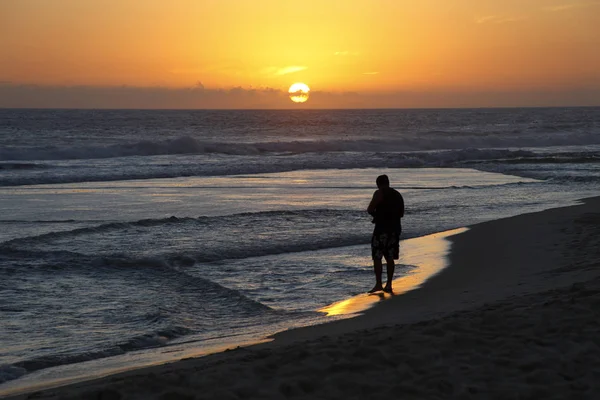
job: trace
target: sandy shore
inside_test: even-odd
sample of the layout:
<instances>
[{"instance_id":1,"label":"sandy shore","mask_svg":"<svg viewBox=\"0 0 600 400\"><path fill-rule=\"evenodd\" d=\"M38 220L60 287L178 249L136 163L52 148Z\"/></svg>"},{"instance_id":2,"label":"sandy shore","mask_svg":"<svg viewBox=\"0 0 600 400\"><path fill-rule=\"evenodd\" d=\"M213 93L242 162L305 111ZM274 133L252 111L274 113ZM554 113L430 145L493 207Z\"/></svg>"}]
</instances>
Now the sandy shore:
<instances>
[{"instance_id":1,"label":"sandy shore","mask_svg":"<svg viewBox=\"0 0 600 400\"><path fill-rule=\"evenodd\" d=\"M600 399L600 198L593 198L578 206L555 209L476 225L466 232L453 237L449 267L425 283L422 288L386 300L359 317L280 333L273 342L165 365L133 371L96 380L14 397L20 399L175 399L322 398L339 399L387 397L409 399Z\"/></svg>"}]
</instances>

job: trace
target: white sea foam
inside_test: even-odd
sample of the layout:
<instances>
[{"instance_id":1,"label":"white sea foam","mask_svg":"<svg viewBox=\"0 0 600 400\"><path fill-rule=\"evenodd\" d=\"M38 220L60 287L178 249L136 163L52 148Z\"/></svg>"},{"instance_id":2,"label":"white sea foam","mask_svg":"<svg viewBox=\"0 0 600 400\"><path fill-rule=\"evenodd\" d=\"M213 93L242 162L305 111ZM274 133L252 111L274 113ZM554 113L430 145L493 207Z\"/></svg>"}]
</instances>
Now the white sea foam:
<instances>
[{"instance_id":1,"label":"white sea foam","mask_svg":"<svg viewBox=\"0 0 600 400\"><path fill-rule=\"evenodd\" d=\"M312 152L297 154L274 153L248 156L232 155L227 156L212 154L164 156L129 157L64 161L36 161L37 168L12 170L8 168L0 177L0 186L9 186L79 182L109 181L197 176L215 176L270 173L310 169L344 169L389 167L399 168L465 167L498 172L512 171L517 175L541 179L556 178L553 174L541 175L528 175L525 168L520 169L526 172L521 174L513 164L597 164L600 157L600 145L598 150L581 151L581 149L569 152L558 149L556 154L538 153L532 150L467 148L463 149L410 152Z\"/></svg>"},{"instance_id":2,"label":"white sea foam","mask_svg":"<svg viewBox=\"0 0 600 400\"><path fill-rule=\"evenodd\" d=\"M187 136L164 140L150 140L101 146L61 146L27 147L3 146L0 150L0 161L51 160L76 160L138 156L193 154L254 155L286 153L290 154L344 152L404 152L442 150L534 147L578 145L593 145L600 144L600 136L587 134L565 135L521 135L511 136L438 134L434 135L399 135L395 138L386 137L379 139L371 138L364 140L357 139L349 140L329 139L325 140L259 141L249 143L209 141ZM6 167L29 169L36 168L36 164L13 164L4 163Z\"/></svg>"}]
</instances>

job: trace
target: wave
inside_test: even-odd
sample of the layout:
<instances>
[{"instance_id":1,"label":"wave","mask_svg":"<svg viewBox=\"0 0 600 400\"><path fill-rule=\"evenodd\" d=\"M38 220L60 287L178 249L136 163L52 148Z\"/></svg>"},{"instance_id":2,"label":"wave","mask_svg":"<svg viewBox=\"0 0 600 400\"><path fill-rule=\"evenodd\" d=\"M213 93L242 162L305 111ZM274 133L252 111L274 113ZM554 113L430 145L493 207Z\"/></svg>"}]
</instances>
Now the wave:
<instances>
[{"instance_id":1,"label":"wave","mask_svg":"<svg viewBox=\"0 0 600 400\"><path fill-rule=\"evenodd\" d=\"M597 184L600 184L600 175L595 176L562 176L546 177L549 181L569 183Z\"/></svg>"},{"instance_id":2,"label":"wave","mask_svg":"<svg viewBox=\"0 0 600 400\"><path fill-rule=\"evenodd\" d=\"M69 168L61 168L55 172L22 171L17 174L7 174L0 177L0 186L13 186L66 183L170 178L196 176L226 176L284 172L309 169L335 169L380 168L384 166L388 168L466 167L477 168L477 165L487 162L509 162L515 160L539 159L540 154L528 150L464 148L457 150L410 152L386 152L368 153L360 152L293 154L256 157L214 158L206 159L195 156L167 160L163 163L151 162L141 159L121 159L108 163L90 160ZM587 155L574 154L572 158L574 162L583 157L588 157L588 163L595 157L594 152ZM567 160L569 155L563 155L560 160Z\"/></svg>"},{"instance_id":3,"label":"wave","mask_svg":"<svg viewBox=\"0 0 600 400\"><path fill-rule=\"evenodd\" d=\"M184 327L175 326L162 329L146 334L134 337L124 342L102 350L81 353L79 354L58 354L42 356L17 362L9 365L4 365L0 366L0 384L7 381L16 379L29 373L40 370L53 367L84 362L104 358L120 355L133 351L165 346L167 342L190 333L191 331Z\"/></svg>"},{"instance_id":4,"label":"wave","mask_svg":"<svg viewBox=\"0 0 600 400\"><path fill-rule=\"evenodd\" d=\"M32 259L32 266L39 267L34 261L39 257L46 260L57 259L53 264L58 268L87 265L96 268L110 266L120 268L154 268L187 266L200 262L210 262L225 259L241 259L256 256L262 256L363 244L369 241L362 226L368 222L363 212L355 210L310 209L289 211L270 211L209 217L147 219L129 222L113 222L94 226L62 231L55 231L38 235L8 240L0 244L0 257ZM114 253L114 241L119 242L126 253ZM317 234L326 226L331 226L325 238ZM231 232L235 232L237 238L235 242L230 241ZM169 238L173 238L173 246L170 245ZM154 243L162 243L159 248Z\"/></svg>"},{"instance_id":5,"label":"wave","mask_svg":"<svg viewBox=\"0 0 600 400\"><path fill-rule=\"evenodd\" d=\"M70 348L59 353L42 355L17 361L7 365L0 365L0 383L15 379L34 371L64 365L77 363L125 354L129 352L172 345L174 339L194 335L192 339L197 342L211 339L213 334L209 326L220 318L226 318L229 324L246 324L251 321L279 320L283 317L290 318L289 313L274 309L245 295L241 291L229 288L211 280L194 275L155 260L152 264L155 268L146 268L143 273L123 274L123 278L135 276L140 279L139 286L145 286L159 282L162 289L160 297L167 300L153 303L149 300L137 305L133 310L121 312L117 315L105 314L102 320L112 335L94 339L75 336L71 338L73 344ZM44 317L52 321L59 321L63 315L69 315L73 311L70 307L96 307L99 301L104 302L106 293L103 289L94 290L91 286L85 293L85 300L81 299L72 305L61 307L57 314L53 315L56 310L49 310ZM119 260L101 260L90 266L95 279L103 279L97 274L104 270L108 272L115 278L114 273L122 272L122 265L115 265ZM131 267L144 268L143 260L121 260ZM86 261L95 261L90 258L83 260L79 258L72 260L74 264L80 265ZM98 267L102 262L108 269ZM190 301L178 302L182 297ZM123 333L127 339L119 340ZM49 344L48 350L55 351ZM8 310L17 313L22 310ZM240 325L232 325L236 330ZM19 315L15 315L15 319L19 320ZM39 336L44 332L35 332ZM40 258L35 255L32 260ZM21 267L24 263L20 260Z\"/></svg>"},{"instance_id":6,"label":"wave","mask_svg":"<svg viewBox=\"0 0 600 400\"><path fill-rule=\"evenodd\" d=\"M494 134L473 132L430 132L406 133L405 135L398 133L396 137L386 137L363 139L334 139L250 142L223 142L204 140L189 136L185 136L163 140L145 140L134 142L107 145L73 146L69 147L47 146L30 147L4 146L0 149L0 161L19 160L74 160L141 156L203 154L242 155L324 153L337 152L396 152L446 150L470 148L510 148L600 144L600 137L588 133L550 134L546 133L528 134ZM12 163L14 167L30 168L44 167L38 164Z\"/></svg>"},{"instance_id":7,"label":"wave","mask_svg":"<svg viewBox=\"0 0 600 400\"><path fill-rule=\"evenodd\" d=\"M473 160L465 161L465 163L472 163L476 164L484 161L488 162L492 161L507 164L575 164L600 163L600 155L594 152L583 153L578 152L574 153L559 153L551 155L544 155L530 154L523 156L516 154L510 154L515 157L501 158L494 158L483 160Z\"/></svg>"},{"instance_id":8,"label":"wave","mask_svg":"<svg viewBox=\"0 0 600 400\"><path fill-rule=\"evenodd\" d=\"M23 170L40 169L44 169L48 168L48 166L43 164L33 163L26 163L6 162L0 162L0 170Z\"/></svg>"},{"instance_id":9,"label":"wave","mask_svg":"<svg viewBox=\"0 0 600 400\"><path fill-rule=\"evenodd\" d=\"M24 224L63 224L84 223L89 223L93 221L88 221L80 220L80 221L72 219L60 220L25 220L9 219L4 220L0 220L0 223Z\"/></svg>"},{"instance_id":10,"label":"wave","mask_svg":"<svg viewBox=\"0 0 600 400\"><path fill-rule=\"evenodd\" d=\"M55 173L28 171L21 172L17 175L8 175L0 176L0 186L13 186L85 182L137 180L144 179L158 179L197 176L228 176L286 172L298 170L376 168L457 168L471 168L489 171L488 164L500 165L519 164L589 164L600 163L600 156L597 151L577 152L564 152L553 154L542 154L529 150L464 148L457 150L388 153L359 153L353 152L341 153L290 155L276 155L268 157L238 157L234 159L225 159L219 158L208 160L199 159L195 156L182 159L173 159L163 164L138 160L134 164L130 162L105 164L88 160L85 165L70 169L64 168Z\"/></svg>"},{"instance_id":11,"label":"wave","mask_svg":"<svg viewBox=\"0 0 600 400\"><path fill-rule=\"evenodd\" d=\"M27 374L28 371L24 368L8 364L10 365L0 365L0 384L8 381L17 379Z\"/></svg>"},{"instance_id":12,"label":"wave","mask_svg":"<svg viewBox=\"0 0 600 400\"><path fill-rule=\"evenodd\" d=\"M68 237L74 237L82 234L97 233L119 230L135 227L147 227L158 226L167 224L184 223L190 221L201 221L202 217L197 219L188 217L180 218L171 215L171 217L158 219L146 219L130 222L113 222L90 227L81 228L70 230L46 233L39 235L23 238L19 238L0 243L0 245L10 247L12 244L37 241L42 241L50 239L56 239ZM43 221L41 222L56 223L71 222L74 220L59 220L55 221ZM6 220L4 222L29 222L31 221Z\"/></svg>"},{"instance_id":13,"label":"wave","mask_svg":"<svg viewBox=\"0 0 600 400\"><path fill-rule=\"evenodd\" d=\"M215 154L238 155L255 155L270 152L294 152L319 151L335 151L336 145L325 142L294 142L282 143L278 142L256 143L239 143L203 141L186 136L173 139L158 141L147 140L136 142L104 146L72 147L30 147L24 148L8 146L0 150L0 160L67 160L108 158L138 156L172 155L181 154Z\"/></svg>"},{"instance_id":14,"label":"wave","mask_svg":"<svg viewBox=\"0 0 600 400\"><path fill-rule=\"evenodd\" d=\"M139 270L143 269L147 270L168 269L187 267L199 263L208 263L225 260L232 260L327 249L366 244L370 238L364 233L343 237L335 237L289 244L275 243L271 245L251 244L238 249L232 248L215 248L196 250L186 250L181 253L169 253L146 257L137 257L124 254L120 255L116 254L94 257L79 253L66 251L53 251L14 249L4 247L0 248L0 259L6 264L0 267L0 272L9 270L15 272L15 268L7 265L18 257L22 262L18 269L30 268L56 272L73 269L79 270L83 268L92 269L99 273L103 271L134 269Z\"/></svg>"}]
</instances>

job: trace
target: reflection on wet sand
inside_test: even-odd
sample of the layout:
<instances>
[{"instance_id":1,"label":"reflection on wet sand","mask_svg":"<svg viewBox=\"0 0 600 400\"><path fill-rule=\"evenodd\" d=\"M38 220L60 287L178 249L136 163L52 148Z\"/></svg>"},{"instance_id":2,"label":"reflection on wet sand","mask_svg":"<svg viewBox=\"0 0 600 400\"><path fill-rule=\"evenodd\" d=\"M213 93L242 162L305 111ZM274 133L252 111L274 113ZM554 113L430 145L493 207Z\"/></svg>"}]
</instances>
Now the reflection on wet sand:
<instances>
[{"instance_id":1,"label":"reflection on wet sand","mask_svg":"<svg viewBox=\"0 0 600 400\"><path fill-rule=\"evenodd\" d=\"M394 293L390 294L382 292L361 294L329 305L318 310L330 316L341 315L349 315L361 312L371 307L378 302L389 298L418 288L427 280L448 266L447 256L451 245L447 238L454 235L465 232L468 228L459 228L453 230L437 233L423 237L405 240L401 242L400 258L397 262L397 268L404 266L413 266L413 270L407 274L394 280L393 283Z\"/></svg>"}]
</instances>

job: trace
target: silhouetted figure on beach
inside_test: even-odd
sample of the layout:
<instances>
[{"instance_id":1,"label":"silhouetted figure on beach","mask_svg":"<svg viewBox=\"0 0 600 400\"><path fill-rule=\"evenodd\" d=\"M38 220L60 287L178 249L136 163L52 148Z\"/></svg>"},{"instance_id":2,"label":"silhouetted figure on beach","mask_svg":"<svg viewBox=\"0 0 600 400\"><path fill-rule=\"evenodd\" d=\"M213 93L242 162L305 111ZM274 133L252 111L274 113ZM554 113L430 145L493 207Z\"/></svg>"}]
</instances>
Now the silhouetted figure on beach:
<instances>
[{"instance_id":1,"label":"silhouetted figure on beach","mask_svg":"<svg viewBox=\"0 0 600 400\"><path fill-rule=\"evenodd\" d=\"M399 258L399 243L401 231L401 219L404 215L404 201L402 195L390 186L388 175L381 175L377 177L376 182L378 189L374 194L372 199L368 207L367 212L374 217L372 221L375 225L372 237L371 247L376 283L369 293L377 292L382 290L392 294L392 281L395 268L395 264L394 260ZM382 286L382 258L385 258L387 265L387 282L385 287Z\"/></svg>"}]
</instances>

